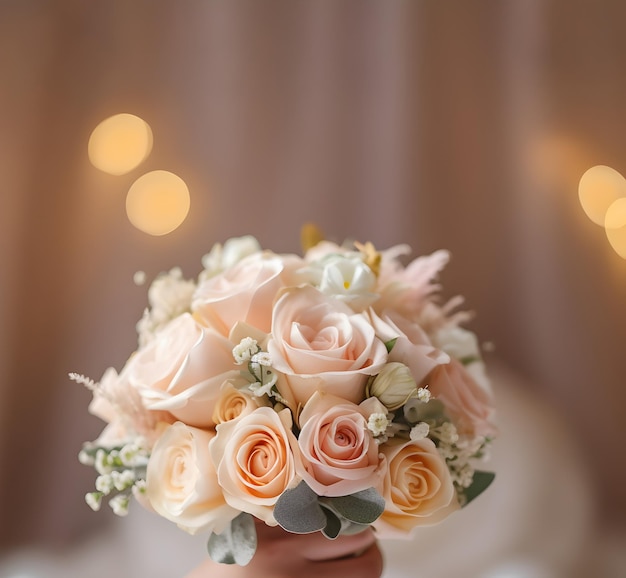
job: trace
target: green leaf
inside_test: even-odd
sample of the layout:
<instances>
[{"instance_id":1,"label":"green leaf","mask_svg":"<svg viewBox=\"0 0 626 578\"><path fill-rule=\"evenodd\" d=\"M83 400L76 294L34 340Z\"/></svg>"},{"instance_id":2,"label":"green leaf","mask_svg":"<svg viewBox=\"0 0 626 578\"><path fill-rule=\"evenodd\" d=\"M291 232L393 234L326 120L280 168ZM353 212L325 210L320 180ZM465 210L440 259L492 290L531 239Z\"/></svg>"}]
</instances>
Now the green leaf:
<instances>
[{"instance_id":1,"label":"green leaf","mask_svg":"<svg viewBox=\"0 0 626 578\"><path fill-rule=\"evenodd\" d=\"M250 514L241 512L221 534L212 533L208 541L207 546L208 552L212 560L219 563L226 564L236 564L243 566L248 564L254 555L257 545L257 536L253 518Z\"/></svg>"},{"instance_id":2,"label":"green leaf","mask_svg":"<svg viewBox=\"0 0 626 578\"><path fill-rule=\"evenodd\" d=\"M385 508L385 500L373 487L347 496L328 498L323 499L339 516L357 524L368 525L374 522L383 512Z\"/></svg>"},{"instance_id":3,"label":"green leaf","mask_svg":"<svg viewBox=\"0 0 626 578\"><path fill-rule=\"evenodd\" d=\"M464 493L466 498L466 503L463 505L466 506L488 488L495 478L495 473L491 472L475 471L472 483L469 488L466 489Z\"/></svg>"},{"instance_id":4,"label":"green leaf","mask_svg":"<svg viewBox=\"0 0 626 578\"><path fill-rule=\"evenodd\" d=\"M388 353L390 353L394 346L397 341L398 338L397 337L385 342L384 343Z\"/></svg>"},{"instance_id":5,"label":"green leaf","mask_svg":"<svg viewBox=\"0 0 626 578\"><path fill-rule=\"evenodd\" d=\"M325 515L326 515L327 521L326 527L322 529L322 533L329 539L333 539L337 538L340 533L342 529L342 523L338 516L329 508L322 504L322 508Z\"/></svg>"},{"instance_id":6,"label":"green leaf","mask_svg":"<svg viewBox=\"0 0 626 578\"><path fill-rule=\"evenodd\" d=\"M298 486L283 492L277 501L274 508L274 516L279 525L284 529L293 533L303 534L315 532L324 529L327 525L327 518L318 501L318 496L305 482L301 482Z\"/></svg>"}]
</instances>

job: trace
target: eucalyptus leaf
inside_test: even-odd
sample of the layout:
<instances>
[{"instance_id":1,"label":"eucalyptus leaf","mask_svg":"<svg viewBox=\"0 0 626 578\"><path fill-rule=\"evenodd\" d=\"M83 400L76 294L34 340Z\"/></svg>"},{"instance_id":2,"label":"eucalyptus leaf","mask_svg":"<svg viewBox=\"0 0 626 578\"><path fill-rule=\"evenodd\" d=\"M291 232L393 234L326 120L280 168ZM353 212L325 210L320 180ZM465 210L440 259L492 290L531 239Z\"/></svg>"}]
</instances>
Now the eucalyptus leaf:
<instances>
[{"instance_id":1,"label":"eucalyptus leaf","mask_svg":"<svg viewBox=\"0 0 626 578\"><path fill-rule=\"evenodd\" d=\"M318 501L318 496L305 482L301 482L297 487L283 491L276 503L274 509L274 516L279 525L284 529L290 532L301 534L312 533L324 529L327 524L327 518Z\"/></svg>"},{"instance_id":2,"label":"eucalyptus leaf","mask_svg":"<svg viewBox=\"0 0 626 578\"><path fill-rule=\"evenodd\" d=\"M369 528L370 528L370 524L362 524L353 522L346 520L344 520L341 531L341 535L354 535L359 533Z\"/></svg>"},{"instance_id":3,"label":"eucalyptus leaf","mask_svg":"<svg viewBox=\"0 0 626 578\"><path fill-rule=\"evenodd\" d=\"M243 566L248 564L254 555L257 545L257 536L253 518L250 514L241 512L221 534L212 533L208 541L207 546L208 552L212 560L219 563L226 564L236 564Z\"/></svg>"},{"instance_id":4,"label":"eucalyptus leaf","mask_svg":"<svg viewBox=\"0 0 626 578\"><path fill-rule=\"evenodd\" d=\"M471 502L489 487L495 478L495 473L491 472L475 471L472 483L465 491L466 501L464 505L465 506Z\"/></svg>"},{"instance_id":5,"label":"eucalyptus leaf","mask_svg":"<svg viewBox=\"0 0 626 578\"><path fill-rule=\"evenodd\" d=\"M353 494L341 497L325 498L324 502L330 505L332 510L336 512L340 517L357 524L368 525L374 522L383 512L385 508L385 500L373 487Z\"/></svg>"},{"instance_id":6,"label":"eucalyptus leaf","mask_svg":"<svg viewBox=\"0 0 626 578\"><path fill-rule=\"evenodd\" d=\"M334 539L338 537L342 529L342 523L338 516L334 513L331 509L324 505L322 505L323 512L326 516L327 522L326 527L322 529L322 533L329 539Z\"/></svg>"}]
</instances>

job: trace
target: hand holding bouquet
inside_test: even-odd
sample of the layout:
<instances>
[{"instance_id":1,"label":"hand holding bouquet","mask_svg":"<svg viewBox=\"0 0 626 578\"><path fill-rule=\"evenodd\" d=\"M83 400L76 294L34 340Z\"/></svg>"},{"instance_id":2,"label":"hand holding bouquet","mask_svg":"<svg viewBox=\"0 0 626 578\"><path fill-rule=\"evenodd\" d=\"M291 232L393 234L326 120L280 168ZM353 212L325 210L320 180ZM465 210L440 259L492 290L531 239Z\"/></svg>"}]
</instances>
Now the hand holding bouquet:
<instances>
[{"instance_id":1,"label":"hand holding bouquet","mask_svg":"<svg viewBox=\"0 0 626 578\"><path fill-rule=\"evenodd\" d=\"M105 496L116 513L125 515L132 497L188 532L207 532L210 556L219 562L247 564L256 549L255 520L299 534L319 532L331 539L371 527L380 538L409 536L414 528L439 522L482 492L494 477L475 468L495 434L492 397L475 335L461 326L468 316L458 310L459 298L440 305L436 279L449 257L443 250L402 265L409 248L401 245L379 253L370 243L343 247L324 240L310 245L302 257L263 251L254 238L244 236L213 247L197 280L185 280L178 268L156 278L148 292L149 306L137 326L140 344L119 373L109 368L98 384L76 373L70 376L94 390L90 411L108 423L100 436L81 450L80 459L97 470L96 491L87 494L88 505L97 510Z\"/></svg>"}]
</instances>

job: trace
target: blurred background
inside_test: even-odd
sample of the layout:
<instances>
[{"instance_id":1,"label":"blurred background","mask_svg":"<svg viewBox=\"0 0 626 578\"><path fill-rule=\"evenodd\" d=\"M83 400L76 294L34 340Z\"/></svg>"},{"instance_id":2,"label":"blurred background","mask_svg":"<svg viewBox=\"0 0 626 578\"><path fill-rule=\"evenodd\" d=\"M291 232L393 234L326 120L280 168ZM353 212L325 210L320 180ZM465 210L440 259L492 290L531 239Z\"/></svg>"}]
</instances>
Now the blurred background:
<instances>
[{"instance_id":1,"label":"blurred background","mask_svg":"<svg viewBox=\"0 0 626 578\"><path fill-rule=\"evenodd\" d=\"M146 288L132 283L135 272L144 271L148 280L176 265L190 278L198 275L201 256L228 237L251 234L276 252L298 252L300 228L305 222L316 222L331 240L370 240L379 248L408 242L418 255L449 248L453 259L442 275L445 296L465 295L467 308L477 313L470 327L495 348L488 356L501 406L502 443L494 451L502 475L495 502L476 514L486 536L512 535L507 552L481 551L485 557L502 553L501 574L467 570L464 576L570 576L574 565L586 576L623 576L626 545L626 418L626 260L626 180L626 62L626 4L621 0L570 0L329 2L0 0L0 555L11 562L0 576L18 577L16 555L26 565L40 553L71 555L92 537L117 524L110 512L91 513L82 496L93 487L94 473L75 459L83 441L96 438L103 424L86 413L91 394L66 378L70 370L98 379L109 365L120 369L136 345L135 325L146 304ZM154 171L163 171L177 187L167 213L174 221L153 223L144 202ZM543 552L546 540L559 551L559 567L533 566L532 552ZM53 576L48 568L19 577ZM524 563L513 552L523 542ZM517 518L502 504L517 504ZM157 539L146 549L160 550Z\"/></svg>"}]
</instances>

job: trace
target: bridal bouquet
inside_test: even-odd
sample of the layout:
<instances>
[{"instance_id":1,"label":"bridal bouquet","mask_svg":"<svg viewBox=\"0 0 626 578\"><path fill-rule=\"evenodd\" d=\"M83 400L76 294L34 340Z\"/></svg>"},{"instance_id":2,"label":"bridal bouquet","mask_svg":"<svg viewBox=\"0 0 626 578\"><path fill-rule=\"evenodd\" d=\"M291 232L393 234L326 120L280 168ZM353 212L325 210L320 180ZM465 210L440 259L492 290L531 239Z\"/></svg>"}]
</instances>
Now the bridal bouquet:
<instances>
[{"instance_id":1,"label":"bridal bouquet","mask_svg":"<svg viewBox=\"0 0 626 578\"><path fill-rule=\"evenodd\" d=\"M408 537L416 527L437 523L472 500L490 484L494 474L476 469L494 435L492 396L475 334L462 327L469 315L459 311L460 297L441 304L436 277L449 259L444 250L403 263L410 251L404 244L379 252L371 243L340 246L327 241L310 242L302 257L264 251L253 237L241 237L216 245L203 259L203 269L196 280L184 279L179 268L155 278L148 291L149 306L138 324L138 347L119 373L110 367L98 383L79 374L69 375L94 391L90 411L107 423L99 438L84 445L79 459L97 470L95 489L85 499L95 511L105 499L116 513L125 516L132 498L190 533L207 532L209 554L219 562L247 564L256 549L255 520L296 533L322 532L330 539L372 527L380 538Z\"/></svg>"}]
</instances>

